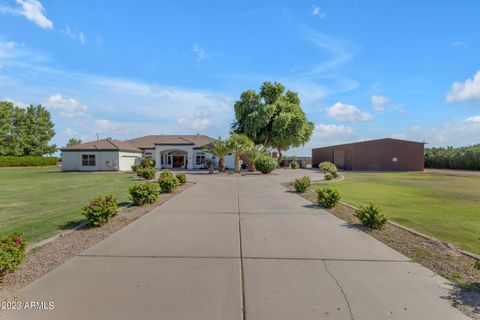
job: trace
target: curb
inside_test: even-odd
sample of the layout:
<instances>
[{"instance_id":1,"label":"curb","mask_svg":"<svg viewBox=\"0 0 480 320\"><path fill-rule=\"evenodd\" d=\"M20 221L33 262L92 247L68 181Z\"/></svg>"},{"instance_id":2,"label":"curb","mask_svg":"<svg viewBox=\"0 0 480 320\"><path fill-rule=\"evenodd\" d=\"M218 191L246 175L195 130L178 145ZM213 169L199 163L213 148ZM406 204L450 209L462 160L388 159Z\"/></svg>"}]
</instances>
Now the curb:
<instances>
[{"instance_id":1,"label":"curb","mask_svg":"<svg viewBox=\"0 0 480 320\"><path fill-rule=\"evenodd\" d=\"M58 238L64 236L80 229L86 226L88 223L87 221L83 221L78 224L72 228L61 232L50 237L37 242L32 244L32 245L27 246L25 253L26 251L26 253L30 252L30 251L43 246L51 242L52 242ZM133 202L128 203L125 207L121 207L118 211L119 212L132 206Z\"/></svg>"},{"instance_id":2,"label":"curb","mask_svg":"<svg viewBox=\"0 0 480 320\"><path fill-rule=\"evenodd\" d=\"M436 238L422 233L389 220L387 220L387 223L391 225L395 226L408 232L426 239L432 241L436 242L441 243L456 251L460 252L460 253L469 257L480 261L480 255L475 254L458 248L452 244L448 243L449 242L442 241ZM354 206L344 202L340 201L339 203L348 207L355 210L358 210L358 208Z\"/></svg>"}]
</instances>

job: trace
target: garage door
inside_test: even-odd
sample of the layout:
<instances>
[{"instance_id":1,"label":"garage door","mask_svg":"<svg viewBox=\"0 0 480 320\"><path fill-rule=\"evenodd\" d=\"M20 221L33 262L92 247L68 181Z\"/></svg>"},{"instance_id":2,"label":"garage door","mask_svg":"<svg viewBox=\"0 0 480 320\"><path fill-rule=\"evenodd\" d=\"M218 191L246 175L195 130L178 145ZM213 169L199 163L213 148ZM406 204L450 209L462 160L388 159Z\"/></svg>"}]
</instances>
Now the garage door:
<instances>
[{"instance_id":1,"label":"garage door","mask_svg":"<svg viewBox=\"0 0 480 320\"><path fill-rule=\"evenodd\" d=\"M334 149L334 163L338 168L342 168L343 169L345 165L345 153L343 149Z\"/></svg>"}]
</instances>

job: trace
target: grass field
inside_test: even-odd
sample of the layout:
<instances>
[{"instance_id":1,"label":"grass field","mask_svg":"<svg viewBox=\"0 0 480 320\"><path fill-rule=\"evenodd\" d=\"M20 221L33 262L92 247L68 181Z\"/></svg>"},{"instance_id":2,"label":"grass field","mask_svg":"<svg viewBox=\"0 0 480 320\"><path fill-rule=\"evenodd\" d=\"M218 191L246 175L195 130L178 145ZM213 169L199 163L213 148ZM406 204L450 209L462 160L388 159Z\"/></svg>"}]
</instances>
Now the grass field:
<instances>
[{"instance_id":1,"label":"grass field","mask_svg":"<svg viewBox=\"0 0 480 320\"><path fill-rule=\"evenodd\" d=\"M315 184L314 188L327 185L338 188L341 193L343 201L355 206L366 204L370 201L382 207L388 218L403 225L445 241L452 243L463 249L480 254L480 177L454 176L430 173L346 173L344 180L325 183Z\"/></svg>"},{"instance_id":2,"label":"grass field","mask_svg":"<svg viewBox=\"0 0 480 320\"><path fill-rule=\"evenodd\" d=\"M128 201L128 186L134 183L131 174L123 173L82 173L78 172L62 173L58 167L30 167L26 168L0 168L0 235L13 231L22 231L30 243L37 241L52 235L82 220L81 208L87 204L91 198L99 195L114 194L120 202Z\"/></svg>"}]
</instances>

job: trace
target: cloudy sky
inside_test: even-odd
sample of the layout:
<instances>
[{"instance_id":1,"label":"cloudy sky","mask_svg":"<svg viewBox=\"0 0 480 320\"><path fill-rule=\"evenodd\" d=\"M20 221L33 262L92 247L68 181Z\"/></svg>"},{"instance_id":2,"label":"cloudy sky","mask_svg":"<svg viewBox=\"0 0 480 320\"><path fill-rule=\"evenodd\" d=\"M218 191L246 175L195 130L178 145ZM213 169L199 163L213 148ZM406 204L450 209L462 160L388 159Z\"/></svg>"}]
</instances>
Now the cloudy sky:
<instances>
[{"instance_id":1,"label":"cloudy sky","mask_svg":"<svg viewBox=\"0 0 480 320\"><path fill-rule=\"evenodd\" d=\"M233 103L244 89L258 89L263 80L278 81L299 94L308 118L316 124L311 142L289 154L308 154L311 147L373 138L390 137L426 141L431 146L466 145L480 142L480 33L478 27L479 1L242 1L110 1L0 0L0 100L9 100L18 105L43 104L52 113L57 132L54 142L61 147L71 136L92 141L96 136L123 139L149 134L203 133L212 136L227 136L233 117Z\"/></svg>"}]
</instances>

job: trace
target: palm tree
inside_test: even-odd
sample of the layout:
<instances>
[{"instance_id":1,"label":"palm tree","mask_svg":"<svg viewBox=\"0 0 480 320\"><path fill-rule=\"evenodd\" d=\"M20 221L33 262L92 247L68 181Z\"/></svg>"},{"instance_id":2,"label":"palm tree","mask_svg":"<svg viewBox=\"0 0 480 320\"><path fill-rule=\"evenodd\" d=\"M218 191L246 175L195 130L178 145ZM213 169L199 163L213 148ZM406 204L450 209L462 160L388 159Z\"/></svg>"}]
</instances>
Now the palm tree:
<instances>
[{"instance_id":1,"label":"palm tree","mask_svg":"<svg viewBox=\"0 0 480 320\"><path fill-rule=\"evenodd\" d=\"M246 150L250 145L253 145L253 142L246 135L235 133L233 133L230 138L228 143L231 151L235 153L235 172L240 172L240 167L239 163L240 157Z\"/></svg>"},{"instance_id":2,"label":"palm tree","mask_svg":"<svg viewBox=\"0 0 480 320\"><path fill-rule=\"evenodd\" d=\"M204 151L218 157L218 166L219 172L223 172L225 171L225 167L224 158L227 154L231 152L230 146L229 144L229 140L222 140L220 136L218 139L214 139L210 144L203 148L203 152Z\"/></svg>"},{"instance_id":3,"label":"palm tree","mask_svg":"<svg viewBox=\"0 0 480 320\"><path fill-rule=\"evenodd\" d=\"M245 154L247 157L249 161L248 170L250 172L255 172L255 160L261 156L267 153L266 148L262 145L254 145L252 144L245 150Z\"/></svg>"}]
</instances>

